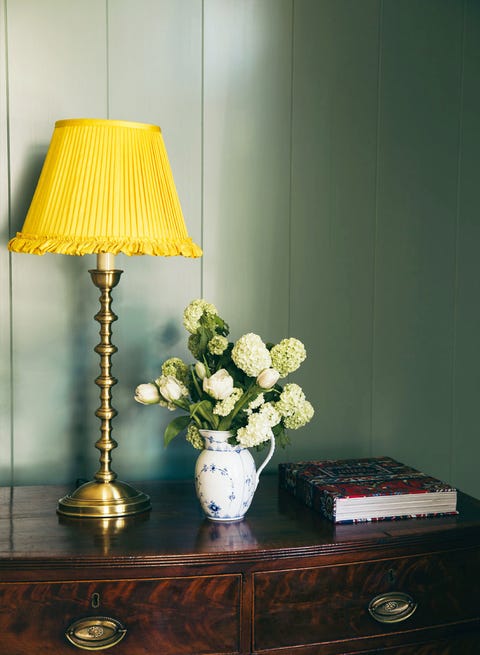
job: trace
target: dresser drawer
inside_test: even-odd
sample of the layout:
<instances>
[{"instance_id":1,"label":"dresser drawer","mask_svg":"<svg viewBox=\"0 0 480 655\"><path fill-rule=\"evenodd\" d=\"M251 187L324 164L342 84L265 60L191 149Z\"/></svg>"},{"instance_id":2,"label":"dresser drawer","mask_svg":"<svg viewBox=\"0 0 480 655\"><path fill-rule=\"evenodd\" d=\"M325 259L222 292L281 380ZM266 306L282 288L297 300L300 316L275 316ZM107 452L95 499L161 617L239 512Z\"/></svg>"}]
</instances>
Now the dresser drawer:
<instances>
[{"instance_id":1,"label":"dresser drawer","mask_svg":"<svg viewBox=\"0 0 480 655\"><path fill-rule=\"evenodd\" d=\"M7 655L62 655L85 651L68 640L64 633L74 623L72 638L83 646L97 646L96 638L101 639L115 631L116 621L120 627L112 640L121 639L107 651L115 655L150 655L155 652L164 655L196 655L212 653L235 653L239 650L241 575L220 575L214 577L207 576L114 581L22 583L0 584L0 620L1 652ZM114 620L109 623L104 617ZM121 627L126 629L124 636Z\"/></svg>"},{"instance_id":2,"label":"dresser drawer","mask_svg":"<svg viewBox=\"0 0 480 655\"><path fill-rule=\"evenodd\" d=\"M480 550L469 549L440 553L341 565L257 573L254 577L254 650L352 640L467 621L477 619L480 614ZM411 598L416 608L403 605L403 593ZM370 601L378 597L372 610L378 618L374 619L369 610Z\"/></svg>"}]
</instances>

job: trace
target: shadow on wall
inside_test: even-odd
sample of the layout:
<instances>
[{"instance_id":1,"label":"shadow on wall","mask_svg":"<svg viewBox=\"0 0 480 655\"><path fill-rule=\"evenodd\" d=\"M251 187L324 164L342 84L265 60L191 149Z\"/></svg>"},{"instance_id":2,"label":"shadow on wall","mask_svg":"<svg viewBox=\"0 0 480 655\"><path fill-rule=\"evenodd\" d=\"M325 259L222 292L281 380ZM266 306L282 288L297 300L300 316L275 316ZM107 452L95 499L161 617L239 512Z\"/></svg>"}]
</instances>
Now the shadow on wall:
<instances>
[{"instance_id":1,"label":"shadow on wall","mask_svg":"<svg viewBox=\"0 0 480 655\"><path fill-rule=\"evenodd\" d=\"M9 221L2 219L1 223L4 227L0 236L1 239L7 241L21 229L25 220L43 165L49 144L30 147L26 162L21 172L20 180L15 185L17 192L11 200L11 223L9 229ZM25 191L31 188L31 194Z\"/></svg>"},{"instance_id":2,"label":"shadow on wall","mask_svg":"<svg viewBox=\"0 0 480 655\"><path fill-rule=\"evenodd\" d=\"M96 299L98 294L91 281L83 257L67 257L64 266L66 280L68 305L66 309L70 320L70 360L67 366L71 373L69 376L70 388L67 396L70 409L70 424L68 432L70 459L70 470L67 475L71 480L80 477L90 478L93 473L90 469L90 457L97 452L93 447L94 443L99 437L100 420L94 414L100 403L99 396L99 389L93 381L100 374L99 357L93 350L99 341L98 331L99 327L93 317L100 307Z\"/></svg>"},{"instance_id":3,"label":"shadow on wall","mask_svg":"<svg viewBox=\"0 0 480 655\"><path fill-rule=\"evenodd\" d=\"M93 445L100 436L101 420L94 414L100 405L100 390L94 381L100 374L100 356L93 350L100 341L100 326L94 317L100 308L99 299L100 294L91 281L88 269L95 267L95 256L91 256L92 261L87 264L84 257L61 257L65 276L67 305L65 309L69 319L69 361L64 364L69 369L67 399L69 410L68 438L69 470L65 472L66 478L73 480L79 478L90 479L98 468L98 453ZM148 322L144 306L133 311L127 300L123 302L123 291L121 283L112 291L112 310L119 318L112 325L112 343L119 351L113 354L111 374L119 381L112 389L112 405L119 414L112 422L112 437L118 440L120 448L113 453L113 469L121 468L122 461L131 457L138 459L138 445L135 419L138 408L134 400L134 391L137 385L161 374L161 365L177 348L183 336L183 326L173 319L145 333L145 326ZM163 438L163 423L173 417L162 414L142 414L141 419L143 432L149 423L156 440ZM146 442L143 447L151 456L164 458L166 454L156 448L153 454ZM169 457L178 458L178 453L171 452ZM130 433L136 437L129 439ZM128 469L133 468L130 461Z\"/></svg>"}]
</instances>

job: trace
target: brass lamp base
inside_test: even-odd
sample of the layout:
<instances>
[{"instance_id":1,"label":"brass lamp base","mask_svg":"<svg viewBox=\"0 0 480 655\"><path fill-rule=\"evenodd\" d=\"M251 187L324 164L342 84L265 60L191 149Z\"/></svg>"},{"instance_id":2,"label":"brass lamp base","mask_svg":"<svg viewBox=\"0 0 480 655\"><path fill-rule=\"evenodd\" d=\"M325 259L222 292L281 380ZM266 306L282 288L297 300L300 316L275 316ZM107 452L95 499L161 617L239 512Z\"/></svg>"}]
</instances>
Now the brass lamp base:
<instances>
[{"instance_id":1,"label":"brass lamp base","mask_svg":"<svg viewBox=\"0 0 480 655\"><path fill-rule=\"evenodd\" d=\"M84 484L71 493L59 500L57 512L62 515L71 517L102 518L122 517L151 510L150 497L128 484L117 480L117 475L111 468L111 451L117 447L117 443L111 436L112 429L111 422L118 412L111 406L111 388L118 382L111 374L111 356L118 350L111 342L111 325L117 318L111 308L111 290L118 284L122 271L113 268L113 254L102 253L97 256L97 268L89 271L95 286L101 290L100 301L101 309L94 317L100 324L101 341L94 349L100 356L100 365L101 373L94 382L100 387L101 405L94 414L101 420L101 436L94 445L100 452L100 467L93 480Z\"/></svg>"},{"instance_id":2,"label":"brass lamp base","mask_svg":"<svg viewBox=\"0 0 480 655\"><path fill-rule=\"evenodd\" d=\"M150 497L126 483L118 480L107 482L94 480L84 484L70 494L59 500L57 512L62 515L74 517L97 518L120 517L151 510Z\"/></svg>"}]
</instances>

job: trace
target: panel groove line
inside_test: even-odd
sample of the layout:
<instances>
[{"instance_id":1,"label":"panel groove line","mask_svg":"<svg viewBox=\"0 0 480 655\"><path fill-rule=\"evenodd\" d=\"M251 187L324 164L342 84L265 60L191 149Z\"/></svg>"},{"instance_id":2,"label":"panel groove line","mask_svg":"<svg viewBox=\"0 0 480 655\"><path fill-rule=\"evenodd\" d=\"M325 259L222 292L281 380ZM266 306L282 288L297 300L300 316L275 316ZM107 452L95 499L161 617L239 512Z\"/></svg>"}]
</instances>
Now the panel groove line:
<instances>
[{"instance_id":1,"label":"panel groove line","mask_svg":"<svg viewBox=\"0 0 480 655\"><path fill-rule=\"evenodd\" d=\"M290 141L289 164L289 195L288 199L289 203L288 208L289 213L288 218L289 226L288 235L289 233L288 248L288 295L287 334L291 334L293 320L292 319L292 295L293 291L292 280L292 242L293 220L293 203L292 199L293 189L293 171L294 123L294 111L295 105L294 101L295 93L295 0L291 0L291 52L290 56L291 60L291 68L290 87L291 91L290 106L290 114L289 137Z\"/></svg>"},{"instance_id":2,"label":"panel groove line","mask_svg":"<svg viewBox=\"0 0 480 655\"><path fill-rule=\"evenodd\" d=\"M110 28L109 13L109 0L105 0L105 59L106 81L105 95L106 97L106 115L107 119L110 119L110 39L109 32Z\"/></svg>"},{"instance_id":3,"label":"panel groove line","mask_svg":"<svg viewBox=\"0 0 480 655\"><path fill-rule=\"evenodd\" d=\"M459 69L459 99L457 163L455 229L454 268L454 285L453 289L454 295L452 322L453 326L452 331L453 342L452 347L452 395L451 402L452 406L450 446L449 467L449 479L453 479L455 464L456 451L455 444L455 431L457 406L456 405L456 377L457 355L457 328L459 281L459 247L460 225L461 199L461 164L464 104L465 49L466 31L466 0L463 0L463 15L461 39L461 55Z\"/></svg>"},{"instance_id":4,"label":"panel groove line","mask_svg":"<svg viewBox=\"0 0 480 655\"><path fill-rule=\"evenodd\" d=\"M382 69L383 13L384 0L380 0L378 15L378 41L377 49L378 53L377 74L376 140L375 157L374 220L373 243L372 290L372 307L371 330L371 393L370 424L369 455L374 457L374 434L375 396L376 378L375 359L374 355L375 351L377 295L377 260L378 238L379 216L379 196L378 198L379 180L380 143L381 123L381 91Z\"/></svg>"},{"instance_id":5,"label":"panel groove line","mask_svg":"<svg viewBox=\"0 0 480 655\"><path fill-rule=\"evenodd\" d=\"M14 466L13 395L13 358L12 335L13 326L12 319L13 306L12 287L12 269L11 256L5 248L11 231L11 178L9 74L8 31L8 9L6 0L2 0L0 7L0 31L3 36L0 54L0 219L0 357L1 364L0 375L0 481L12 484Z\"/></svg>"}]
</instances>

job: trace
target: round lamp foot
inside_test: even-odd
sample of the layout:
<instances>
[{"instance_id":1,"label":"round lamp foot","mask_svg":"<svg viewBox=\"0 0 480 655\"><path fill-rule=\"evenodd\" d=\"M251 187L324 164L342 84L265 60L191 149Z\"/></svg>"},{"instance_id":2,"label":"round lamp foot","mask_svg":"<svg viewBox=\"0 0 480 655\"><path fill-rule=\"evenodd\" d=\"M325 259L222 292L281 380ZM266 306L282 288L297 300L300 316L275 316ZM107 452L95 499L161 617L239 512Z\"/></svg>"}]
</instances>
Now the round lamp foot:
<instances>
[{"instance_id":1,"label":"round lamp foot","mask_svg":"<svg viewBox=\"0 0 480 655\"><path fill-rule=\"evenodd\" d=\"M59 500L57 512L65 516L101 518L114 517L120 517L144 512L151 509L150 497L127 483L116 480L106 482L94 480L84 484L70 494Z\"/></svg>"}]
</instances>

